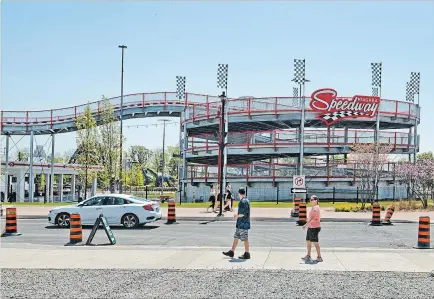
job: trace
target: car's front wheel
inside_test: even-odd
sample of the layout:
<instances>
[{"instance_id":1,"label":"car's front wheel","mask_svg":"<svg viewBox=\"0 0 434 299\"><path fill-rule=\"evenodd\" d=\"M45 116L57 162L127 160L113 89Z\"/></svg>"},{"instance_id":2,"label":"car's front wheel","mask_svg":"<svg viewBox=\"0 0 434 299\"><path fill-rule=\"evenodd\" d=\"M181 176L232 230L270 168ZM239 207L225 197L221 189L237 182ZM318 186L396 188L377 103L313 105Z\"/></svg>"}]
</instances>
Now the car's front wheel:
<instances>
[{"instance_id":1,"label":"car's front wheel","mask_svg":"<svg viewBox=\"0 0 434 299\"><path fill-rule=\"evenodd\" d=\"M137 216L133 214L125 214L122 218L122 223L125 228L136 228L139 224L139 220Z\"/></svg>"},{"instance_id":2,"label":"car's front wheel","mask_svg":"<svg viewBox=\"0 0 434 299\"><path fill-rule=\"evenodd\" d=\"M56 221L57 225L62 228L68 228L70 224L70 215L67 213L62 213L57 216Z\"/></svg>"}]
</instances>

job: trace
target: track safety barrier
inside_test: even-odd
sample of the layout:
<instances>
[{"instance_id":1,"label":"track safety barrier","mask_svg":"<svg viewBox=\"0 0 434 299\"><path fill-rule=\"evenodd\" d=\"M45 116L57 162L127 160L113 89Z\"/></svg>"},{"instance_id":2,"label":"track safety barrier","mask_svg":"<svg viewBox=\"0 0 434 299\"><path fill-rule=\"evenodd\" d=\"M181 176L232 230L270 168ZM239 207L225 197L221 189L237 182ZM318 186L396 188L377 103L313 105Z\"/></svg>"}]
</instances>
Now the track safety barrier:
<instances>
[{"instance_id":1,"label":"track safety barrier","mask_svg":"<svg viewBox=\"0 0 434 299\"><path fill-rule=\"evenodd\" d=\"M414 248L419 249L433 249L433 248L430 244L430 217L426 216L423 216L419 217L418 238L417 246L414 246Z\"/></svg>"},{"instance_id":2,"label":"track safety barrier","mask_svg":"<svg viewBox=\"0 0 434 299\"><path fill-rule=\"evenodd\" d=\"M6 222L5 231L2 233L1 237L14 236L19 236L22 234L18 232L17 225L17 217L16 208L14 207L10 207L6 208Z\"/></svg>"},{"instance_id":3,"label":"track safety barrier","mask_svg":"<svg viewBox=\"0 0 434 299\"><path fill-rule=\"evenodd\" d=\"M71 246L80 244L82 241L82 227L80 214L74 213L70 215L70 239L69 243L65 244L65 246Z\"/></svg>"},{"instance_id":4,"label":"track safety barrier","mask_svg":"<svg viewBox=\"0 0 434 299\"><path fill-rule=\"evenodd\" d=\"M377 202L372 204L372 219L370 223L371 226L381 226L383 225L381 221L381 207L379 203Z\"/></svg>"},{"instance_id":5,"label":"track safety barrier","mask_svg":"<svg viewBox=\"0 0 434 299\"><path fill-rule=\"evenodd\" d=\"M164 224L177 224L176 217L176 203L173 201L169 201L168 204L168 213L167 222Z\"/></svg>"},{"instance_id":6,"label":"track safety barrier","mask_svg":"<svg viewBox=\"0 0 434 299\"><path fill-rule=\"evenodd\" d=\"M389 207L387 209L386 215L383 221L383 225L392 225L391 219L393 215L394 211L394 207L393 205L389 205Z\"/></svg>"},{"instance_id":7,"label":"track safety barrier","mask_svg":"<svg viewBox=\"0 0 434 299\"><path fill-rule=\"evenodd\" d=\"M294 207L292 211L291 212L291 217L297 217L299 216L299 212L301 199L302 198L296 197L294 199Z\"/></svg>"},{"instance_id":8,"label":"track safety barrier","mask_svg":"<svg viewBox=\"0 0 434 299\"><path fill-rule=\"evenodd\" d=\"M306 202L300 202L299 207L299 220L297 221L297 225L301 226L305 224L306 224L307 220L307 207Z\"/></svg>"}]
</instances>

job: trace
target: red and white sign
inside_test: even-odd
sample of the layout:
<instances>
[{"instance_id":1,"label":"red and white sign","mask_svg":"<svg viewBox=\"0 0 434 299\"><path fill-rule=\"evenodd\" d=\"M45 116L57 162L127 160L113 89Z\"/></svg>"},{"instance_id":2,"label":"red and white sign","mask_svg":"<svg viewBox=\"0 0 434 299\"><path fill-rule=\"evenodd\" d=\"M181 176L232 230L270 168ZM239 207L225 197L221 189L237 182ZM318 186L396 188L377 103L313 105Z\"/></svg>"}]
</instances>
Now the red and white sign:
<instances>
[{"instance_id":1,"label":"red and white sign","mask_svg":"<svg viewBox=\"0 0 434 299\"><path fill-rule=\"evenodd\" d=\"M329 126L346 118L373 118L377 115L380 103L380 97L356 95L351 98L337 97L337 93L336 90L329 88L325 88L314 91L311 96L310 107L312 110L322 113L315 118L322 120L327 126Z\"/></svg>"},{"instance_id":2,"label":"red and white sign","mask_svg":"<svg viewBox=\"0 0 434 299\"><path fill-rule=\"evenodd\" d=\"M305 187L305 176L299 175L295 176L293 176L293 188L299 188L304 189Z\"/></svg>"}]
</instances>

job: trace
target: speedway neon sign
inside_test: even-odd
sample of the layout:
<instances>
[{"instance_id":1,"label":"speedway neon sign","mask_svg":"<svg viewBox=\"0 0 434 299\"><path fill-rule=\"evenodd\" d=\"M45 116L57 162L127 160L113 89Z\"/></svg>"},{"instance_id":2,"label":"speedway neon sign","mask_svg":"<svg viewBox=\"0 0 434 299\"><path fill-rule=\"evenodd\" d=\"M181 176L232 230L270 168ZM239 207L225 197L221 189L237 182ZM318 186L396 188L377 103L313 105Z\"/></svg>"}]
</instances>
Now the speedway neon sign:
<instances>
[{"instance_id":1,"label":"speedway neon sign","mask_svg":"<svg viewBox=\"0 0 434 299\"><path fill-rule=\"evenodd\" d=\"M327 126L329 126L346 118L373 118L377 115L380 103L380 97L356 95L351 98L337 98L337 92L333 89L329 88L325 88L314 91L311 96L311 100L309 105L312 110L322 113L315 118L322 120Z\"/></svg>"}]
</instances>

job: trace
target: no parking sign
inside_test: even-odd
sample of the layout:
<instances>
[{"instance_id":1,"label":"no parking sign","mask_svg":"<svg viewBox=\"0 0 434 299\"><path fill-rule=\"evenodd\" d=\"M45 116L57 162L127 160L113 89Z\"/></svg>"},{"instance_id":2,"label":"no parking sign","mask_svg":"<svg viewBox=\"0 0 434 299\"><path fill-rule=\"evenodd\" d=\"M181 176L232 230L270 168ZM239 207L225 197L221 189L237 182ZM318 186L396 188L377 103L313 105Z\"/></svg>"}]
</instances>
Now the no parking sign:
<instances>
[{"instance_id":1,"label":"no parking sign","mask_svg":"<svg viewBox=\"0 0 434 299\"><path fill-rule=\"evenodd\" d=\"M305 176L303 175L295 175L297 176L293 176L293 188L302 189L306 188L305 187Z\"/></svg>"}]
</instances>

